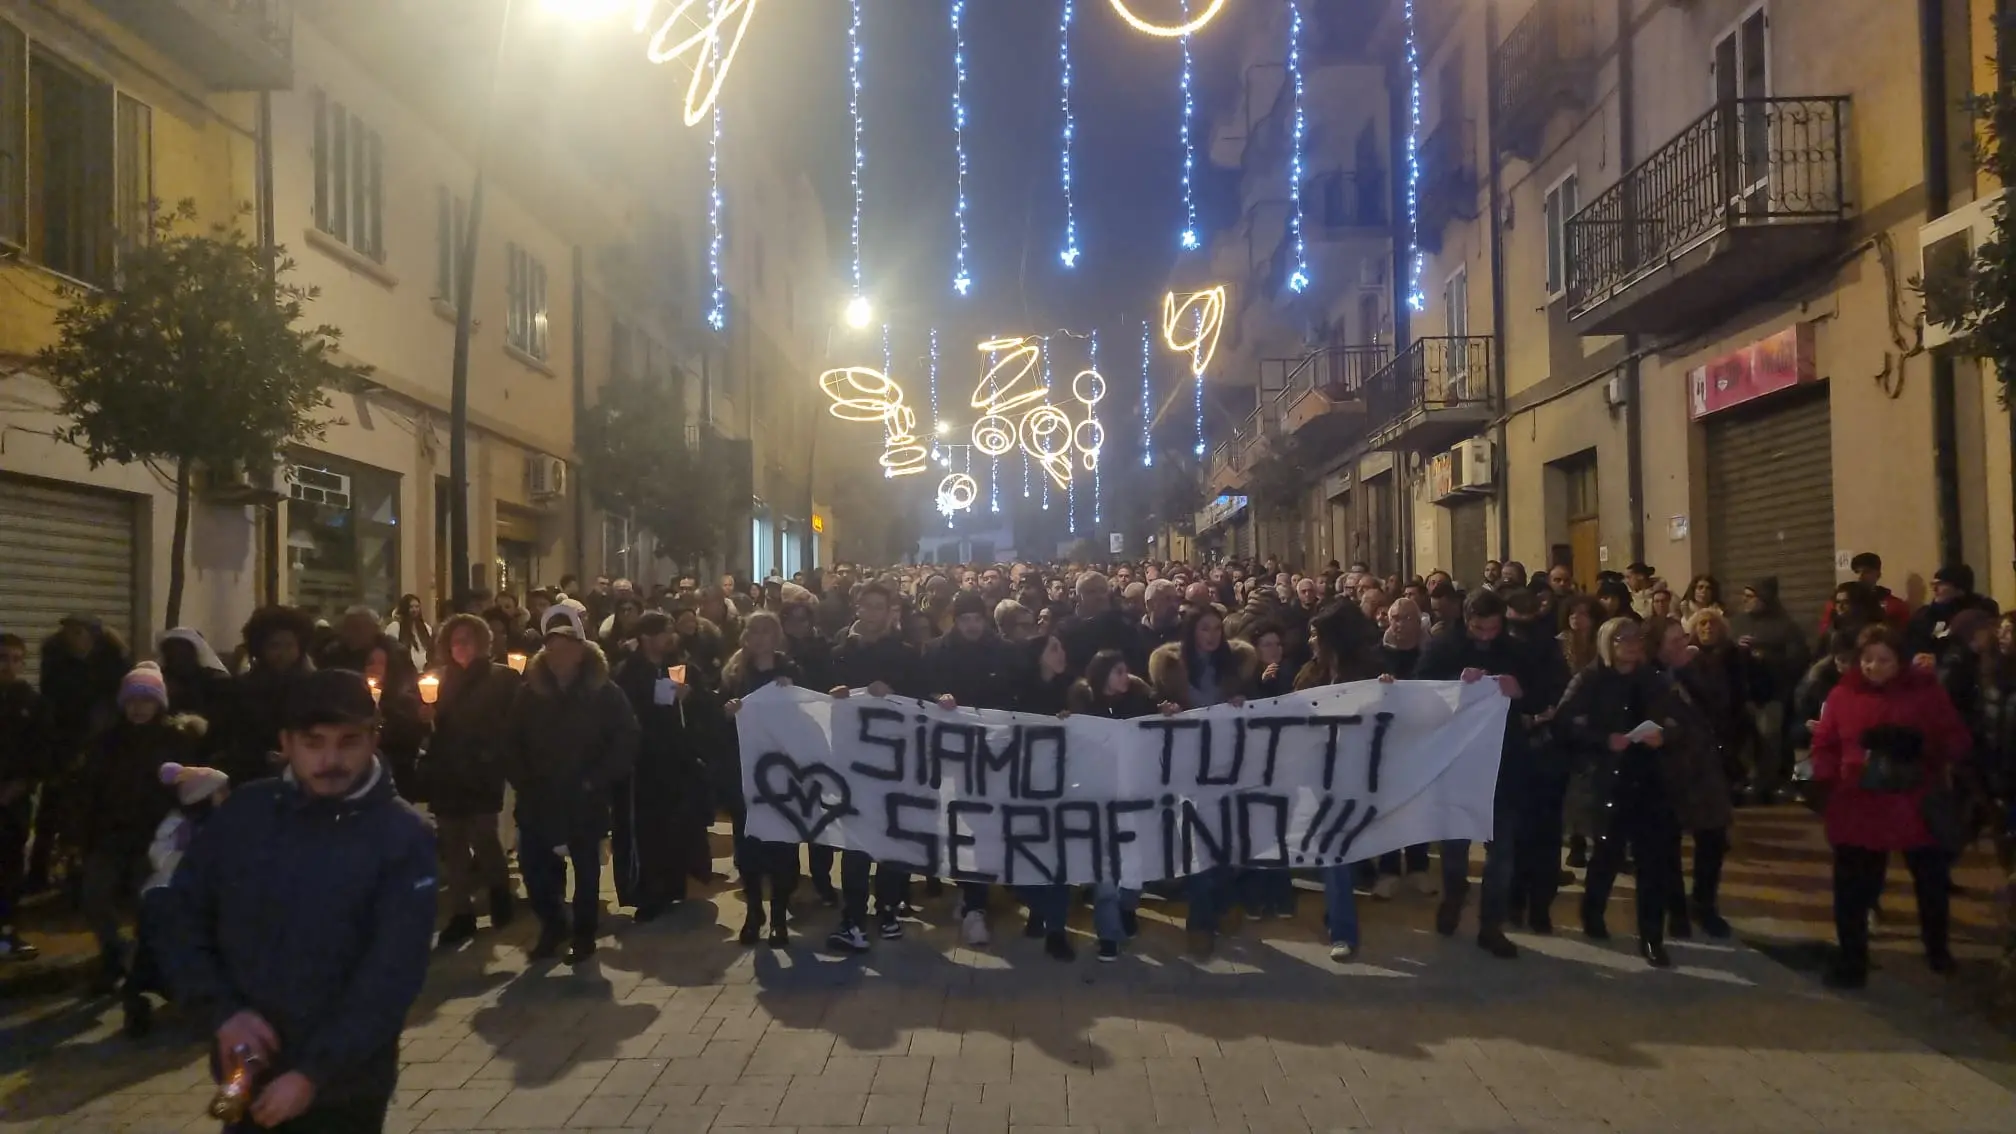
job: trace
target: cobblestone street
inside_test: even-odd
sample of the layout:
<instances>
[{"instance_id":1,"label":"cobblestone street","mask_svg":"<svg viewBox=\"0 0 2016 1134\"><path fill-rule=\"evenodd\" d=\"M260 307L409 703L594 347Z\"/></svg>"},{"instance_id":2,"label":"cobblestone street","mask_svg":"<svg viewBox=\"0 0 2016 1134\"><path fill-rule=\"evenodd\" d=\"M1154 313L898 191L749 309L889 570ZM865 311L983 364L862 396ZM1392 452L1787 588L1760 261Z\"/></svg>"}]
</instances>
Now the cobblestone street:
<instances>
[{"instance_id":1,"label":"cobblestone street","mask_svg":"<svg viewBox=\"0 0 2016 1134\"><path fill-rule=\"evenodd\" d=\"M1675 971L1652 972L1634 957L1626 936L1604 948L1567 929L1551 939L1515 935L1525 954L1513 963L1487 959L1464 933L1445 941L1429 929L1433 900L1410 893L1390 903L1365 903L1367 948L1354 965L1330 963L1316 919L1321 896L1305 891L1297 921L1247 922L1207 964L1184 957L1179 907L1148 903L1138 946L1114 966L1093 962L1087 936L1076 964L1057 964L1020 935L1020 917L997 897L992 950L958 948L944 898L927 904L925 925L857 960L814 952L831 916L801 887L798 946L786 953L743 950L731 940L742 906L731 892L645 927L616 917L593 966L524 968L520 928L440 962L405 1040L406 1065L389 1130L945 1130L1505 1131L2008 1131L2016 1106L2016 1045L1922 993L1910 948L1887 949L1870 993L1843 999L1747 946L1678 942ZM117 1036L118 1010L52 999L9 1020L3 1131L212 1131L201 1112L211 1092L197 1046L171 1029L138 1046Z\"/></svg>"}]
</instances>

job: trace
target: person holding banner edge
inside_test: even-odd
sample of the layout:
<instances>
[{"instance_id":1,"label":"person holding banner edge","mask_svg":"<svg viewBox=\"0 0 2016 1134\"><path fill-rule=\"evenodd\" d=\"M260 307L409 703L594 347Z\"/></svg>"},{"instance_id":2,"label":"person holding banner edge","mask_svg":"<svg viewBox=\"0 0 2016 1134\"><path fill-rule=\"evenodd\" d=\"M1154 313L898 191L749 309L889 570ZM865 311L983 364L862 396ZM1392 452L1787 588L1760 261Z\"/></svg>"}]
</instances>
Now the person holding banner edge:
<instances>
[{"instance_id":1,"label":"person holding banner edge","mask_svg":"<svg viewBox=\"0 0 2016 1134\"><path fill-rule=\"evenodd\" d=\"M870 582L854 597L855 620L830 655L831 696L844 699L857 687L878 698L894 695L922 698L926 696L920 658L895 632L896 597L884 583ZM871 860L864 851L846 850L840 853L842 920L827 940L830 947L851 952L868 950L867 924ZM873 887L879 933L884 940L899 940L904 933L899 911L908 894L909 871L888 863L874 865Z\"/></svg>"},{"instance_id":2,"label":"person holding banner edge","mask_svg":"<svg viewBox=\"0 0 2016 1134\"><path fill-rule=\"evenodd\" d=\"M1490 677L1514 704L1507 716L1496 789L1492 840L1487 842L1480 903L1479 946L1499 959L1516 959L1519 950L1503 933L1509 909L1516 840L1522 825L1530 759L1526 720L1550 709L1538 678L1535 652L1512 640L1505 632L1506 603L1496 592L1478 590L1465 599L1462 628L1431 639L1413 676L1422 680L1459 680L1470 684ZM1444 936L1453 936L1459 926L1469 887L1468 862L1470 839L1442 841L1443 897L1436 916L1436 930Z\"/></svg>"},{"instance_id":3,"label":"person holding banner edge","mask_svg":"<svg viewBox=\"0 0 2016 1134\"><path fill-rule=\"evenodd\" d=\"M764 882L768 879L768 944L774 949L788 946L788 902L796 887L798 872L798 845L757 840L745 834L747 803L739 797L730 801L736 859L746 907L745 920L737 938L745 945L756 945L766 929ZM803 675L794 661L782 652L785 640L780 620L771 611L753 611L744 622L742 645L724 667L721 691L731 723L740 710L742 698L766 685L793 686Z\"/></svg>"}]
</instances>

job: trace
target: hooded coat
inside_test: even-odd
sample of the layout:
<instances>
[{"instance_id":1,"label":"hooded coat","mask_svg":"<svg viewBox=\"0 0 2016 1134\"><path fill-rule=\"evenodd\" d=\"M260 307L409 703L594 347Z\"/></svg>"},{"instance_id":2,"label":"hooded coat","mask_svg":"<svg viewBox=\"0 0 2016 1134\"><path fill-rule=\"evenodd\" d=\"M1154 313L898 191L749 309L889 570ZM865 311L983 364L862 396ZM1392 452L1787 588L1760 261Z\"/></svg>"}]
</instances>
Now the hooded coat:
<instances>
[{"instance_id":1,"label":"hooded coat","mask_svg":"<svg viewBox=\"0 0 2016 1134\"><path fill-rule=\"evenodd\" d=\"M112 631L98 628L90 651L82 659L71 654L61 632L47 638L41 646L40 671L40 693L49 717L58 770L80 753L90 734L105 723L124 675L133 666L124 642Z\"/></svg>"},{"instance_id":2,"label":"hooded coat","mask_svg":"<svg viewBox=\"0 0 2016 1134\"><path fill-rule=\"evenodd\" d=\"M200 716L207 724L207 729L198 747L198 761L208 764L228 750L233 741L236 717L236 683L225 664L200 632L190 628L177 628L162 634L156 653L161 653L160 645L170 641L186 642L195 653L196 665L194 672L170 671L164 665L164 679L169 695L169 710L172 714Z\"/></svg>"},{"instance_id":3,"label":"hooded coat","mask_svg":"<svg viewBox=\"0 0 2016 1134\"><path fill-rule=\"evenodd\" d=\"M1944 782L1949 768L1967 755L1972 738L1934 675L1907 666L1880 688L1869 683L1858 669L1845 674L1827 699L1814 734L1812 752L1812 779L1831 788L1825 807L1826 834L1830 844L1885 851L1901 851L1933 845L1934 840L1921 815L1921 804L1927 789ZM1860 784L1878 728L1896 736L1903 729L1918 734L1922 784L1909 791L1867 791Z\"/></svg>"},{"instance_id":4,"label":"hooded coat","mask_svg":"<svg viewBox=\"0 0 2016 1134\"><path fill-rule=\"evenodd\" d=\"M1150 656L1148 665L1149 683L1157 700L1172 702L1186 709L1196 708L1183 642L1177 641L1160 646ZM1231 658L1230 672L1217 674L1219 703L1229 702L1234 697L1251 698L1257 689L1260 669L1258 652L1249 643L1228 637L1224 642Z\"/></svg>"},{"instance_id":5,"label":"hooded coat","mask_svg":"<svg viewBox=\"0 0 2016 1134\"><path fill-rule=\"evenodd\" d=\"M316 1105L390 1098L397 1083L399 1037L426 975L433 936L437 890L434 837L428 821L397 796L388 773L376 762L365 783L348 797L333 799L308 795L289 776L269 778L232 792L192 842L162 900L161 960L178 1001L187 1001L211 1031L240 1010L254 1010L272 1026L280 1043L272 1072L302 1071L316 1086Z\"/></svg>"},{"instance_id":6,"label":"hooded coat","mask_svg":"<svg viewBox=\"0 0 2016 1134\"><path fill-rule=\"evenodd\" d=\"M608 830L612 787L632 773L640 728L626 696L612 681L606 656L593 643L583 643L586 651L572 684L562 688L551 668L549 654L543 652L529 663L524 680L512 701L505 728L504 767L507 780L516 791L516 816L520 826L558 842L577 835L599 837Z\"/></svg>"}]
</instances>

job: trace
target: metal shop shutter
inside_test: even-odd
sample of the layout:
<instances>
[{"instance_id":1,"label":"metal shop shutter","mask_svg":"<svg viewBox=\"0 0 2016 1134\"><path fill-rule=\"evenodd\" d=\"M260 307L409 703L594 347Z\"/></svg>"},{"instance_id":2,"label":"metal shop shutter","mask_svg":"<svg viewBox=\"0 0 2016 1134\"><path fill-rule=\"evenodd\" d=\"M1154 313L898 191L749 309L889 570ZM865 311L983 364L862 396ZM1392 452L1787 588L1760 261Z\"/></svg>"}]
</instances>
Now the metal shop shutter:
<instances>
[{"instance_id":1,"label":"metal shop shutter","mask_svg":"<svg viewBox=\"0 0 2016 1134\"><path fill-rule=\"evenodd\" d=\"M32 680L39 680L39 646L67 614L90 614L133 643L135 592L135 511L132 498L40 481L0 477L0 627L23 638L28 644L28 670Z\"/></svg>"},{"instance_id":2,"label":"metal shop shutter","mask_svg":"<svg viewBox=\"0 0 2016 1134\"><path fill-rule=\"evenodd\" d=\"M1449 507L1452 536L1451 559L1448 568L1459 588L1473 589L1483 581L1483 565L1489 557L1487 504L1483 499L1458 503Z\"/></svg>"},{"instance_id":3,"label":"metal shop shutter","mask_svg":"<svg viewBox=\"0 0 2016 1134\"><path fill-rule=\"evenodd\" d=\"M1801 626L1811 631L1835 584L1831 422L1827 389L1823 386L1817 391L1773 400L1767 407L1707 424L1708 522L1711 570L1721 584L1731 615L1736 612L1741 589L1766 576L1777 576L1785 608Z\"/></svg>"}]
</instances>

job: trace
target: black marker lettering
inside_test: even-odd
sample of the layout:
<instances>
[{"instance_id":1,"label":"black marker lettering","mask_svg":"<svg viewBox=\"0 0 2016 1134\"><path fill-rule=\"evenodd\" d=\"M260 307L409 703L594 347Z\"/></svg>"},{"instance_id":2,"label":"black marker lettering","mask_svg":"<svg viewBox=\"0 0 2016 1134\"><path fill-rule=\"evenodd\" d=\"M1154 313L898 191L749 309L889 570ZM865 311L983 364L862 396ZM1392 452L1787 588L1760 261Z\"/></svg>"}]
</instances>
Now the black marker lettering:
<instances>
[{"instance_id":1,"label":"black marker lettering","mask_svg":"<svg viewBox=\"0 0 2016 1134\"><path fill-rule=\"evenodd\" d=\"M1110 801L1105 804L1107 831L1106 842L1109 866L1108 877L1117 882L1123 877L1122 864L1122 845L1137 841L1138 837L1134 831L1122 823L1122 816L1132 813L1153 810L1156 804L1148 800L1127 800L1123 801Z\"/></svg>"},{"instance_id":2,"label":"black marker lettering","mask_svg":"<svg viewBox=\"0 0 2016 1134\"><path fill-rule=\"evenodd\" d=\"M948 763L958 765L961 771L958 789L962 795L977 796L985 794L975 788L976 750L979 746L982 730L978 726L947 722L937 722L931 728L931 787L943 788L945 767Z\"/></svg>"},{"instance_id":3,"label":"black marker lettering","mask_svg":"<svg viewBox=\"0 0 2016 1134\"><path fill-rule=\"evenodd\" d=\"M1195 873L1195 843L1201 842L1212 855L1212 865L1228 865L1231 861L1230 852L1233 848L1233 828L1230 796L1223 796L1218 801L1218 828L1215 839L1211 829L1205 825L1202 814L1192 800L1184 800L1182 808L1184 849L1186 869Z\"/></svg>"},{"instance_id":4,"label":"black marker lettering","mask_svg":"<svg viewBox=\"0 0 2016 1134\"><path fill-rule=\"evenodd\" d=\"M1234 726L1231 766L1223 776L1212 775L1212 754L1211 731L1208 720L1201 734L1201 743L1196 783L1201 786L1227 786L1237 784L1243 767L1246 744L1246 727L1243 719L1236 719L1232 722Z\"/></svg>"},{"instance_id":5,"label":"black marker lettering","mask_svg":"<svg viewBox=\"0 0 2016 1134\"><path fill-rule=\"evenodd\" d=\"M1204 721L1196 718L1182 719L1157 717L1137 719L1134 723L1141 729L1158 730L1163 734L1160 759L1160 785L1166 787L1171 783L1175 737L1178 732L1202 729Z\"/></svg>"},{"instance_id":6,"label":"black marker lettering","mask_svg":"<svg viewBox=\"0 0 2016 1134\"><path fill-rule=\"evenodd\" d=\"M934 798L892 792L885 797L886 834L890 839L915 846L921 851L917 861L894 864L912 868L928 876L940 875L939 853L940 843L936 828L938 801ZM922 812L932 820L931 826L923 829L911 828L904 823L905 811Z\"/></svg>"},{"instance_id":7,"label":"black marker lettering","mask_svg":"<svg viewBox=\"0 0 2016 1134\"><path fill-rule=\"evenodd\" d=\"M978 816L994 813L994 804L964 800L953 800L946 805L946 874L957 880L992 882L996 880L996 875L978 870L965 870L959 866L960 848L975 846L978 840L973 835L962 833L961 819L966 816ZM965 824L968 828L974 824Z\"/></svg>"},{"instance_id":8,"label":"black marker lettering","mask_svg":"<svg viewBox=\"0 0 2016 1134\"><path fill-rule=\"evenodd\" d=\"M1056 871L1052 878L1060 879L1069 878L1070 845L1075 841L1081 841L1089 845L1087 859L1091 865L1094 883L1107 880L1104 857L1101 852L1100 806L1096 803L1086 802L1056 804L1055 827L1055 839L1057 847ZM1071 821L1075 817L1081 821L1075 823Z\"/></svg>"},{"instance_id":9,"label":"black marker lettering","mask_svg":"<svg viewBox=\"0 0 2016 1134\"><path fill-rule=\"evenodd\" d=\"M1021 798L1020 751L1022 744L1022 730L1020 726L1012 726L1006 730L1007 746L998 751L989 743L988 730L976 727L974 731L975 758L973 764L975 779L974 793L983 797L1001 792L989 792L987 776L990 771L1006 772L1008 783L1005 795L1010 798Z\"/></svg>"},{"instance_id":10,"label":"black marker lettering","mask_svg":"<svg viewBox=\"0 0 2016 1134\"><path fill-rule=\"evenodd\" d=\"M1067 778L1067 730L1062 724L1021 727L1021 750L1023 765L1020 782L1021 797L1034 800L1054 800L1063 797ZM1048 772L1047 777L1038 773Z\"/></svg>"},{"instance_id":11,"label":"black marker lettering","mask_svg":"<svg viewBox=\"0 0 2016 1134\"><path fill-rule=\"evenodd\" d=\"M1050 843L1052 826L1050 808L1042 806L1004 804L1001 808L1002 823L1001 827L1004 846L1004 867L1002 881L1008 885L1018 884L1017 859L1024 861L1033 867L1043 883L1055 883L1059 876L1053 873L1044 857L1027 849L1032 844L1040 845ZM1034 820L1033 829L1019 821Z\"/></svg>"},{"instance_id":12,"label":"black marker lettering","mask_svg":"<svg viewBox=\"0 0 2016 1134\"><path fill-rule=\"evenodd\" d=\"M1371 740L1367 782L1367 795L1376 795L1379 790L1379 777L1383 754L1383 742L1394 718L1392 712L1381 712L1374 715L1376 722Z\"/></svg>"},{"instance_id":13,"label":"black marker lettering","mask_svg":"<svg viewBox=\"0 0 2016 1134\"><path fill-rule=\"evenodd\" d=\"M899 731L905 717L901 712L890 709L864 706L858 710L858 740L862 743L886 750L890 757L886 766L860 761L850 762L849 769L864 776L887 782L900 782L904 777L904 767L907 742ZM873 729L877 723L895 722L899 730L893 734L881 734Z\"/></svg>"},{"instance_id":14,"label":"black marker lettering","mask_svg":"<svg viewBox=\"0 0 2016 1134\"><path fill-rule=\"evenodd\" d=\"M1255 792L1244 792L1237 795L1239 851L1238 860L1242 865L1260 867L1288 867L1287 828L1290 800L1285 794ZM1254 853L1256 826L1264 836L1271 857L1261 857ZM1256 823L1256 815L1263 816L1270 812L1273 816L1271 829Z\"/></svg>"}]
</instances>

